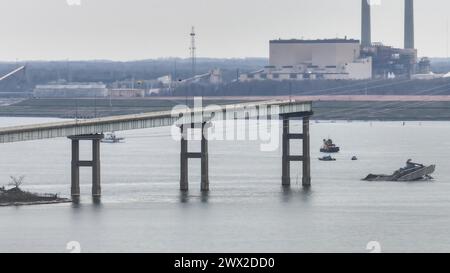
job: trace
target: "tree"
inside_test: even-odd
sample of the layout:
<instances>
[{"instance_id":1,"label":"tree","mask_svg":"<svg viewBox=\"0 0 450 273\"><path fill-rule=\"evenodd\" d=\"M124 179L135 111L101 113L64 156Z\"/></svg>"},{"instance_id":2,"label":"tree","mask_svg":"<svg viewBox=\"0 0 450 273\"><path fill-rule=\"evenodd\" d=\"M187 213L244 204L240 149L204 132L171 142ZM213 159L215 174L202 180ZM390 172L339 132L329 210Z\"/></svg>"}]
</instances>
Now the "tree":
<instances>
[{"instance_id":1,"label":"tree","mask_svg":"<svg viewBox=\"0 0 450 273\"><path fill-rule=\"evenodd\" d=\"M16 177L14 176L10 176L11 180L11 181L8 185L12 186L17 189L20 189L21 184L22 185L25 178L25 176Z\"/></svg>"}]
</instances>

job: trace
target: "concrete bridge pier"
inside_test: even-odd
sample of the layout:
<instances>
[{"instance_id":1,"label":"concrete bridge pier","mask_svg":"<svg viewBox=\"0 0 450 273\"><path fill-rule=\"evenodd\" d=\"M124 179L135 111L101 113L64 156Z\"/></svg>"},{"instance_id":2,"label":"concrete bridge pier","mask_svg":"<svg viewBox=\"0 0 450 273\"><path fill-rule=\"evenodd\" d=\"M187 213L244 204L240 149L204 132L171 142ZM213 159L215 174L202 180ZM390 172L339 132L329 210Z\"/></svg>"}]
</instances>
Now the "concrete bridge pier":
<instances>
[{"instance_id":1,"label":"concrete bridge pier","mask_svg":"<svg viewBox=\"0 0 450 273\"><path fill-rule=\"evenodd\" d=\"M303 172L302 183L303 187L307 188L311 187L311 165L310 160L311 162L310 155L310 117L303 117L303 143L302 141L303 147Z\"/></svg>"},{"instance_id":2,"label":"concrete bridge pier","mask_svg":"<svg viewBox=\"0 0 450 273\"><path fill-rule=\"evenodd\" d=\"M71 194L72 198L79 198L80 196L79 173L79 164L78 166L79 158L79 140L77 139L72 139L72 151L71 172Z\"/></svg>"},{"instance_id":3,"label":"concrete bridge pier","mask_svg":"<svg viewBox=\"0 0 450 273\"><path fill-rule=\"evenodd\" d=\"M202 130L201 143L201 149L200 153L193 153L188 151L188 133L189 129L195 129L195 123L187 124L180 125L181 135L181 142L180 165L180 191L189 191L188 172L188 163L189 159L201 159L201 191L205 192L209 191L209 161L208 150L207 129L210 124L209 122L202 122L200 128L197 128Z\"/></svg>"},{"instance_id":4,"label":"concrete bridge pier","mask_svg":"<svg viewBox=\"0 0 450 273\"><path fill-rule=\"evenodd\" d=\"M180 126L181 134L181 142L180 163L180 190L183 191L188 191L189 187L188 180L188 151L187 130L187 125L182 125Z\"/></svg>"},{"instance_id":5,"label":"concrete bridge pier","mask_svg":"<svg viewBox=\"0 0 450 273\"><path fill-rule=\"evenodd\" d=\"M303 132L294 134L290 132L290 122L294 117L286 115L282 117L283 121L282 151L282 184L285 188L291 185L290 168L291 162L302 162L303 171L302 176L302 184L304 188L308 188L311 186L310 163L310 140L309 125L310 121L309 116L302 117L303 127ZM290 150L290 141L295 139L296 140L302 140L303 151L302 155L291 155Z\"/></svg>"},{"instance_id":6,"label":"concrete bridge pier","mask_svg":"<svg viewBox=\"0 0 450 273\"><path fill-rule=\"evenodd\" d=\"M202 135L201 144L201 191L204 192L208 192L209 190L209 162L208 147L208 143L207 136L204 134L208 134L207 133L205 129L206 124L204 123L202 126L202 131L203 131Z\"/></svg>"},{"instance_id":7,"label":"concrete bridge pier","mask_svg":"<svg viewBox=\"0 0 450 273\"><path fill-rule=\"evenodd\" d=\"M73 199L79 199L80 195L80 191L79 170L80 167L92 167L92 195L94 198L98 198L101 196L101 192L100 153L100 144L105 135L101 134L93 134L91 135L87 135L71 136L67 137L72 140L72 151L71 174L71 195ZM92 161L84 161L80 160L79 153L79 142L82 140L88 140L92 141Z\"/></svg>"}]
</instances>

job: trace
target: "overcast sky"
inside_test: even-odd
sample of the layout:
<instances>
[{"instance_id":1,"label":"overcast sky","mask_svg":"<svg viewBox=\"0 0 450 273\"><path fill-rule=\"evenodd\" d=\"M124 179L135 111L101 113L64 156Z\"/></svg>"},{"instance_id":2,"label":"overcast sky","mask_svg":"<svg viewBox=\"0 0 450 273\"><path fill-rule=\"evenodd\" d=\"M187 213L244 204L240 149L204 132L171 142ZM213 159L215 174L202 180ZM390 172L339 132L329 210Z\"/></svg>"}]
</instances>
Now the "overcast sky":
<instances>
[{"instance_id":1,"label":"overcast sky","mask_svg":"<svg viewBox=\"0 0 450 273\"><path fill-rule=\"evenodd\" d=\"M79 0L0 0L0 60L79 60L96 59L129 60L169 57L189 57L189 33L193 24L197 30L198 57L268 57L268 40L280 38L331 38L338 37L360 38L360 0L81 0L81 6L69 6L67 2ZM450 0L415 0L416 30L416 45L420 56L447 57L447 28L450 11ZM373 40L400 47L403 45L403 0L374 0L382 2L380 6L372 8Z\"/></svg>"}]
</instances>

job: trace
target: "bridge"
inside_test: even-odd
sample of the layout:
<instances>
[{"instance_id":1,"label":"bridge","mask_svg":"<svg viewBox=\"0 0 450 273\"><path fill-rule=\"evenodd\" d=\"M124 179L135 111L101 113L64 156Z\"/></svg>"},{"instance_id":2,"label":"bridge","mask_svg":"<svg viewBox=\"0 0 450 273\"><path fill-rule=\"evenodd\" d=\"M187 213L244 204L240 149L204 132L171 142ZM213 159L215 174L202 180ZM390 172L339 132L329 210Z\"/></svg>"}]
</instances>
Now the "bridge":
<instances>
[{"instance_id":1,"label":"bridge","mask_svg":"<svg viewBox=\"0 0 450 273\"><path fill-rule=\"evenodd\" d=\"M71 196L75 200L80 197L79 172L79 167L92 167L92 194L95 199L101 196L100 154L100 144L105 132L123 131L176 125L180 128L181 134L180 173L180 190L185 191L189 189L188 180L188 160L194 158L201 159L201 191L209 191L208 160L208 149L207 128L214 125L215 121L247 119L267 120L278 119L283 120L282 157L282 186L290 186L290 163L296 161L303 161L303 186L308 188L311 184L310 171L310 153L309 120L312 115L312 102L287 100L279 101L271 101L255 102L227 105L204 106L195 104L193 108L180 106L170 111L166 111L90 119L86 120L76 120L30 125L0 128L0 143L7 143L66 137L72 140ZM201 153L188 153L188 129L202 128L201 147ZM79 141L92 141L92 161L79 161ZM303 140L303 155L290 155L290 143L292 139ZM295 134L290 132L290 120L302 120L304 132Z\"/></svg>"}]
</instances>

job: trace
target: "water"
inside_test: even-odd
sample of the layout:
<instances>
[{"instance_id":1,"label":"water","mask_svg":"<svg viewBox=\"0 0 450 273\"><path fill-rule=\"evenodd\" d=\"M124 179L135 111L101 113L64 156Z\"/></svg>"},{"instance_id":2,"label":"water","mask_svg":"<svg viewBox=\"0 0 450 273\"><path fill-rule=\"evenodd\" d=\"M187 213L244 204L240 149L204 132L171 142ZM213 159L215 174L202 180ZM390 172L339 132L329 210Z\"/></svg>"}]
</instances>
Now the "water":
<instances>
[{"instance_id":1,"label":"water","mask_svg":"<svg viewBox=\"0 0 450 273\"><path fill-rule=\"evenodd\" d=\"M199 160L190 160L190 193L185 196L178 191L179 171L179 143L170 138L170 127L117 133L127 138L124 144L102 144L102 204L92 204L90 197L90 169L83 169L81 173L82 189L82 203L78 205L67 204L0 208L0 252L65 252L68 241L79 241L84 252L367 252L366 246L369 241L379 241L384 252L450 252L450 167L448 169L450 122L408 122L405 127L399 122L363 122L311 123L313 188L308 192L301 189L301 169L294 163L292 169L292 187L290 191L281 189L281 151L261 152L259 141L236 142L210 141L210 169L211 191L207 196L200 193ZM36 192L56 192L69 197L70 171L70 141L66 139L54 139L0 145L0 184L7 184L9 175L26 175L25 189ZM407 158L428 164L437 163L435 182L389 183L360 181L369 173L389 173L403 165ZM342 149L335 162L321 162L317 160L322 139L331 136ZM0 118L0 126L48 121L53 119L19 118ZM81 143L81 159L89 159L90 143ZM354 155L358 156L359 161L349 160ZM291 148L300 150L298 144ZM297 124L293 130L301 130ZM191 146L192 151L200 148Z\"/></svg>"}]
</instances>

